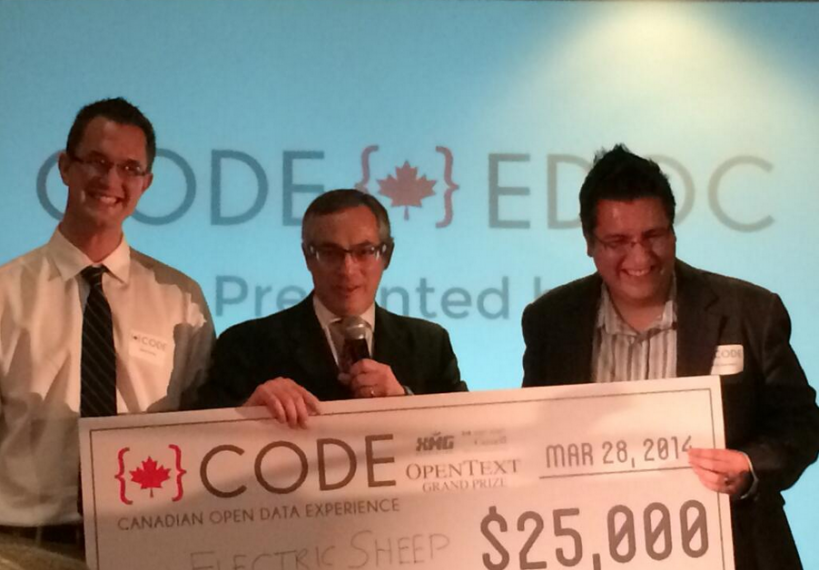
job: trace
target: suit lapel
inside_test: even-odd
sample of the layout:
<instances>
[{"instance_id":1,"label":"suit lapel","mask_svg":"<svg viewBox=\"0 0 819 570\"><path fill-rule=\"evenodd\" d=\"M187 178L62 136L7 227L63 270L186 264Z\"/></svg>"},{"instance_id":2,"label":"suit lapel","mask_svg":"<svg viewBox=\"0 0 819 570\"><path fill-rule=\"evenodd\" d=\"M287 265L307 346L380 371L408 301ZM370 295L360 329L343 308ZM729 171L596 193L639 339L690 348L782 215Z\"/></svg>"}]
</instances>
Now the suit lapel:
<instances>
[{"instance_id":1,"label":"suit lapel","mask_svg":"<svg viewBox=\"0 0 819 570\"><path fill-rule=\"evenodd\" d=\"M568 317L567 321L569 325L561 333L565 341L563 348L568 352L552 360L565 363L565 369L556 377L561 377L570 383L577 384L590 382L592 378L592 355L593 349L596 317L601 293L601 279L595 274L590 276L582 283L582 287L575 299L579 301L566 308Z\"/></svg>"},{"instance_id":2,"label":"suit lapel","mask_svg":"<svg viewBox=\"0 0 819 570\"><path fill-rule=\"evenodd\" d=\"M380 307L376 306L375 328L373 335L374 354L373 359L381 363L389 365L399 382L406 383L411 379L407 378L408 372L407 368L411 363L411 357L408 346L400 327L396 327L392 315Z\"/></svg>"},{"instance_id":3,"label":"suit lapel","mask_svg":"<svg viewBox=\"0 0 819 570\"><path fill-rule=\"evenodd\" d=\"M677 312L678 316L677 347L677 376L681 377L706 375L710 374L723 322L722 316L717 310L718 297L696 269L678 261L676 270L678 293Z\"/></svg>"},{"instance_id":4,"label":"suit lapel","mask_svg":"<svg viewBox=\"0 0 819 570\"><path fill-rule=\"evenodd\" d=\"M315 314L311 294L299 306L289 327L289 332L292 342L293 357L296 363L305 373L306 377L313 386L320 386L338 375L338 369L327 341L326 336Z\"/></svg>"}]
</instances>

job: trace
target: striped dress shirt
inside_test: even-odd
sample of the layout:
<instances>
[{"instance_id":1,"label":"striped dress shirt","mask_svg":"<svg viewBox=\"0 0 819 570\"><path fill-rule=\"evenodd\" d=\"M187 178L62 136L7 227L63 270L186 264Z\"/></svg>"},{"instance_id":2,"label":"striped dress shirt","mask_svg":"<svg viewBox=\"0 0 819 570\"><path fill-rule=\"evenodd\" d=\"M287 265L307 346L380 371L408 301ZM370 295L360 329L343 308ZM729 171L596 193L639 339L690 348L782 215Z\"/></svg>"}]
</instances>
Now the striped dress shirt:
<instances>
[{"instance_id":1,"label":"striped dress shirt","mask_svg":"<svg viewBox=\"0 0 819 570\"><path fill-rule=\"evenodd\" d=\"M671 289L671 293L661 315L645 331L636 331L621 318L616 309L605 286L602 289L601 299L596 322L592 366L593 382L630 381L669 378L676 378L677 345L676 280L673 280Z\"/></svg>"}]
</instances>

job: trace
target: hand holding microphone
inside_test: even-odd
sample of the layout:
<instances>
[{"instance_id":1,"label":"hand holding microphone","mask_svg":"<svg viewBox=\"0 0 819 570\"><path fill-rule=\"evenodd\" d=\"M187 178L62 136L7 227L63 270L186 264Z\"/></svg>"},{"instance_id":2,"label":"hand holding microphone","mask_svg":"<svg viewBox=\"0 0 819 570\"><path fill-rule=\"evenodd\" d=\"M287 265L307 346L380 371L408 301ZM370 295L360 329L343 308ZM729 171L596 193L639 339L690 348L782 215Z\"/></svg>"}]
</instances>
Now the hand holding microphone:
<instances>
[{"instance_id":1,"label":"hand holding microphone","mask_svg":"<svg viewBox=\"0 0 819 570\"><path fill-rule=\"evenodd\" d=\"M375 361L371 357L367 340L368 324L358 316L353 316L342 319L341 330L344 340L342 348L339 352L339 381L348 386L355 398L368 398L399 395L404 395L406 392L402 385L398 382L389 366Z\"/></svg>"},{"instance_id":2,"label":"hand holding microphone","mask_svg":"<svg viewBox=\"0 0 819 570\"><path fill-rule=\"evenodd\" d=\"M366 322L361 317L355 316L351 316L343 319L340 324L340 329L343 339L342 347L338 354L339 362L339 367L342 372L348 373L351 367L357 362L361 360L370 358L370 353L367 340L368 326Z\"/></svg>"}]
</instances>

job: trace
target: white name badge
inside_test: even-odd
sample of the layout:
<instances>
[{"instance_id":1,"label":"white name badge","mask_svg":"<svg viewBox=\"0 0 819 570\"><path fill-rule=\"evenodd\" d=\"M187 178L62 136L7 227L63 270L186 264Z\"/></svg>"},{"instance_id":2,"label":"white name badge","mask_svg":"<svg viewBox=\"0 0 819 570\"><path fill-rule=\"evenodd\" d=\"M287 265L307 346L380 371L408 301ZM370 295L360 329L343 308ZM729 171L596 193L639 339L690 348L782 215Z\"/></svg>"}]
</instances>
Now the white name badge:
<instances>
[{"instance_id":1,"label":"white name badge","mask_svg":"<svg viewBox=\"0 0 819 570\"><path fill-rule=\"evenodd\" d=\"M133 358L137 358L151 363L158 366L164 365L172 357L174 346L173 341L138 331L132 330L129 336L129 356Z\"/></svg>"},{"instance_id":2,"label":"white name badge","mask_svg":"<svg viewBox=\"0 0 819 570\"><path fill-rule=\"evenodd\" d=\"M717 348L711 370L711 375L730 375L739 373L744 370L744 349L743 345L737 344L732 345L719 345Z\"/></svg>"},{"instance_id":3,"label":"white name badge","mask_svg":"<svg viewBox=\"0 0 819 570\"><path fill-rule=\"evenodd\" d=\"M724 446L719 378L711 377L387 398L322 403L323 415L310 418L309 429L290 429L273 421L262 407L197 412L135 415L80 420L82 473L87 554L90 567L102 570L172 569L177 570L461 570L514 570L524 568L592 570L733 570L729 497L705 489L687 463L688 448Z\"/></svg>"}]
</instances>

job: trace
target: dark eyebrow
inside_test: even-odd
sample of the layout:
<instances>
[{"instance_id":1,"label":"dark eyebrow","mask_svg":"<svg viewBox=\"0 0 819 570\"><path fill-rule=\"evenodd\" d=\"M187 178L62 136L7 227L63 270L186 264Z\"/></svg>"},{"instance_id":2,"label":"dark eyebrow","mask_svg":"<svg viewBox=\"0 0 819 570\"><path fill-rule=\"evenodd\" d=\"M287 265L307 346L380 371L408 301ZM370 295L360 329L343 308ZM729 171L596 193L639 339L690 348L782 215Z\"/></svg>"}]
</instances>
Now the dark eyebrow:
<instances>
[{"instance_id":1,"label":"dark eyebrow","mask_svg":"<svg viewBox=\"0 0 819 570\"><path fill-rule=\"evenodd\" d=\"M612 241L630 239L626 234L618 233L614 233L616 234L612 234L601 236L598 239L606 241Z\"/></svg>"},{"instance_id":2,"label":"dark eyebrow","mask_svg":"<svg viewBox=\"0 0 819 570\"><path fill-rule=\"evenodd\" d=\"M103 153L97 150L93 150L88 152L87 158L101 159L108 162L114 163L110 158ZM141 168L144 168L141 163L138 159L129 158L122 162L121 164L132 166L137 166Z\"/></svg>"},{"instance_id":3,"label":"dark eyebrow","mask_svg":"<svg viewBox=\"0 0 819 570\"><path fill-rule=\"evenodd\" d=\"M663 226L661 227L656 227L650 228L640 233L640 236L644 236L649 235L653 233L663 233L669 231L670 228ZM600 236L599 240L600 239L610 240L621 239L631 239L632 236L622 233L608 234L610 235Z\"/></svg>"},{"instance_id":4,"label":"dark eyebrow","mask_svg":"<svg viewBox=\"0 0 819 570\"><path fill-rule=\"evenodd\" d=\"M339 249L345 249L341 245L331 242L319 242L312 245L315 247L333 247ZM374 243L368 240L350 246L351 248L371 246L376 246L380 244Z\"/></svg>"},{"instance_id":5,"label":"dark eyebrow","mask_svg":"<svg viewBox=\"0 0 819 570\"><path fill-rule=\"evenodd\" d=\"M100 158L110 162L110 160L102 153L98 151L90 151L87 156L87 158Z\"/></svg>"}]
</instances>

